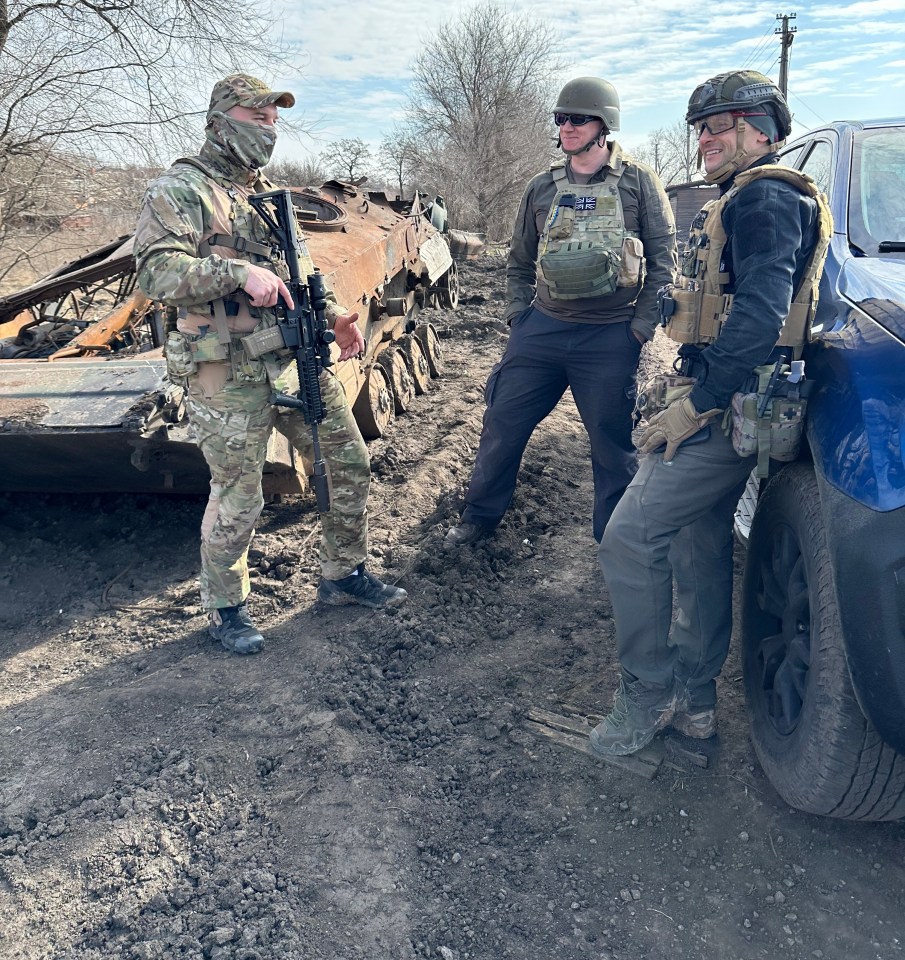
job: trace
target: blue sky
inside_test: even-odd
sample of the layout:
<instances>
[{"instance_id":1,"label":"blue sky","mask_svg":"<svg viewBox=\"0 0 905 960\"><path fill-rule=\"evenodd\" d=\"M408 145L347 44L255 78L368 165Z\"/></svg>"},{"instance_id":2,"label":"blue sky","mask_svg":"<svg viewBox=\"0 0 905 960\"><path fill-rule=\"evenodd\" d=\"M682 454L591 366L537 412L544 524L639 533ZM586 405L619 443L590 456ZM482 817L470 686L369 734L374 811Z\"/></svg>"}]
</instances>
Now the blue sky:
<instances>
[{"instance_id":1,"label":"blue sky","mask_svg":"<svg viewBox=\"0 0 905 960\"><path fill-rule=\"evenodd\" d=\"M617 138L628 147L640 144L651 130L682 119L688 95L699 82L724 70L746 65L778 79L779 38L774 35L777 14L796 12L797 35L791 49L789 90L796 134L832 119L905 115L905 0L863 0L859 2L804 2L784 8L775 3L728 0L641 0L616 6L592 0L510 0L508 11L550 23L558 36L558 54L569 66L556 81L583 75L600 75L615 84L622 100L622 129ZM472 4L467 2L437 4L434 0L346 0L341 5L327 0L280 0L285 5L284 36L296 51L293 74L267 79L295 92L298 104L291 113L313 127L313 134L294 142L284 136L277 148L277 158L300 158L306 153L318 153L328 141L358 136L375 146L403 118L412 59L439 26Z\"/></svg>"}]
</instances>

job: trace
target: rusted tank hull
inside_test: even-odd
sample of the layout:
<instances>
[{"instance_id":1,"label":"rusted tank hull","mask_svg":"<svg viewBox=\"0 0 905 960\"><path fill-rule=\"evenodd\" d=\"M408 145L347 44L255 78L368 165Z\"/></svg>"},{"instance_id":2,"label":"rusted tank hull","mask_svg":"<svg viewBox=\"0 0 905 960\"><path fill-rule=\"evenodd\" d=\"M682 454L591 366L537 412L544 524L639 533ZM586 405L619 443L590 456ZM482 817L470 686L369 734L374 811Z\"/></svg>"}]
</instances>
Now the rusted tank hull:
<instances>
[{"instance_id":1,"label":"rusted tank hull","mask_svg":"<svg viewBox=\"0 0 905 960\"><path fill-rule=\"evenodd\" d=\"M202 493L210 483L207 467L195 442L177 391L166 380L162 350L162 308L146 302L135 290L130 238L121 238L0 302L0 489L12 491L114 491ZM318 192L293 191L302 230L314 262L326 276L339 304L357 313L367 346L364 357L337 364L336 371L350 401L374 428L366 400L374 392L370 374L381 353L414 327L418 306L442 298L446 274L453 266L445 240L428 221L417 199L413 208L403 213L381 195L371 196L347 184L332 182ZM292 493L306 490L308 468L281 436L273 434L264 479L267 493Z\"/></svg>"}]
</instances>

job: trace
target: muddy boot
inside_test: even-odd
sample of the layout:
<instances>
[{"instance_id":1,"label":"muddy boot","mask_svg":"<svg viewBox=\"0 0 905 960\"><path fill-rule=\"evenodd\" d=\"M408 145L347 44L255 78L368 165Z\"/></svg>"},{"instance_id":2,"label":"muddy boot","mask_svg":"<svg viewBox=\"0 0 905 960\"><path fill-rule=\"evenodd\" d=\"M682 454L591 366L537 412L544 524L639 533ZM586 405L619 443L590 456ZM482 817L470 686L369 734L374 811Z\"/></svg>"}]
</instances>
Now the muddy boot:
<instances>
[{"instance_id":1,"label":"muddy boot","mask_svg":"<svg viewBox=\"0 0 905 960\"><path fill-rule=\"evenodd\" d=\"M684 711L677 711L671 722L673 729L688 737L702 740L712 738L716 733L716 725L715 708L709 708L697 709L692 707Z\"/></svg>"},{"instance_id":2,"label":"muddy boot","mask_svg":"<svg viewBox=\"0 0 905 960\"><path fill-rule=\"evenodd\" d=\"M478 524L466 523L461 523L448 530L443 542L444 548L454 548L476 542L487 537L492 533L492 529Z\"/></svg>"},{"instance_id":3,"label":"muddy boot","mask_svg":"<svg viewBox=\"0 0 905 960\"><path fill-rule=\"evenodd\" d=\"M364 564L360 564L355 573L338 580L322 579L318 587L317 599L325 604L334 605L342 605L352 603L360 604L370 608L377 609L399 606L407 600L407 593L404 589L384 583L364 568Z\"/></svg>"},{"instance_id":4,"label":"muddy boot","mask_svg":"<svg viewBox=\"0 0 905 960\"><path fill-rule=\"evenodd\" d=\"M257 654L263 649L264 639L255 626L248 611L247 605L244 603L237 606L219 608L210 612L209 634L218 640L226 650L239 654Z\"/></svg>"},{"instance_id":5,"label":"muddy boot","mask_svg":"<svg viewBox=\"0 0 905 960\"><path fill-rule=\"evenodd\" d=\"M686 704L684 687L680 688L675 684L668 688L649 687L638 680L628 681L621 677L612 711L592 731L589 739L593 751L602 756L620 756L632 754L646 746L658 732L668 726L679 709L685 710Z\"/></svg>"}]
</instances>

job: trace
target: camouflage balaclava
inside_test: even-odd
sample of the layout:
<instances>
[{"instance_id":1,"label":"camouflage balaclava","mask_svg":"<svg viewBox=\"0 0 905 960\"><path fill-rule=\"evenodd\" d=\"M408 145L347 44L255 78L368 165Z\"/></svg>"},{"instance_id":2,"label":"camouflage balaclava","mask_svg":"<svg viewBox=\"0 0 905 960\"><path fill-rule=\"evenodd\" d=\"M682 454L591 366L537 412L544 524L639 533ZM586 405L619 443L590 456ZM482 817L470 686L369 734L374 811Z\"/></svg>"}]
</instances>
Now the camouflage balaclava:
<instances>
[{"instance_id":1,"label":"camouflage balaclava","mask_svg":"<svg viewBox=\"0 0 905 960\"><path fill-rule=\"evenodd\" d=\"M221 80L214 86L207 115L206 137L212 149L229 161L251 171L255 171L269 163L276 141L276 132L274 128L239 120L228 115L227 111L236 105L252 109L274 104L279 107L292 107L296 100L289 91L272 91L261 81L246 74L235 74Z\"/></svg>"}]
</instances>

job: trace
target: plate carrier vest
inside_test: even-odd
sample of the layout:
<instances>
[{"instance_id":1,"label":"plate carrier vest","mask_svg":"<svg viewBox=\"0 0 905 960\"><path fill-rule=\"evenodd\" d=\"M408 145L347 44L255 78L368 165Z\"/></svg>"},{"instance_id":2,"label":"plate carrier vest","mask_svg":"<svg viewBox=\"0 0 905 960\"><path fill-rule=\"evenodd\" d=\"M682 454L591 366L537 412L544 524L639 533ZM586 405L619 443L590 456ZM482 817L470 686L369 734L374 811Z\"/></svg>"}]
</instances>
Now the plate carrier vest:
<instances>
[{"instance_id":1,"label":"plate carrier vest","mask_svg":"<svg viewBox=\"0 0 905 960\"><path fill-rule=\"evenodd\" d=\"M199 256L204 258L216 253L228 259L238 258L271 269L284 281L289 279L288 269L274 246L268 242L269 230L247 201L248 192L211 170L195 158L181 158L174 163L198 168L208 178L212 187L213 212L209 231L201 238L198 248ZM251 306L244 291L238 290L227 296L186 309L181 316L180 329L194 334L213 321L216 337L209 335L192 343L193 352L199 361L231 360L234 368L239 364L247 365L257 359L257 355L249 357L241 340L254 331L257 337L267 336L263 332L277 324L273 310ZM303 277L315 271L304 240L300 238L299 270ZM254 190L265 190L273 188L265 179L257 178ZM247 239L248 234L257 239Z\"/></svg>"},{"instance_id":2,"label":"plate carrier vest","mask_svg":"<svg viewBox=\"0 0 905 960\"><path fill-rule=\"evenodd\" d=\"M731 199L748 184L762 177L781 179L816 201L818 208L818 237L783 325L777 346L792 347L795 357L799 357L803 346L807 342L818 301L819 284L833 227L832 217L825 197L811 177L792 168L776 165L748 168L738 174L732 187L723 196L707 202L693 222L682 264L681 275L675 285L666 288L661 297L661 314L666 334L677 342L705 346L718 338L723 324L731 312L733 296L724 291L730 275L721 271L723 253L727 240L721 216Z\"/></svg>"},{"instance_id":3,"label":"plate carrier vest","mask_svg":"<svg viewBox=\"0 0 905 960\"><path fill-rule=\"evenodd\" d=\"M626 231L618 183L626 164L625 159L603 182L583 184L569 184L564 161L554 164L550 171L557 188L540 238L538 264L539 272L548 287L552 299L571 300L612 294L617 286L635 286L642 277L641 263L630 277L620 277L627 238L635 238L628 251L639 261L643 258L643 249L636 233Z\"/></svg>"}]
</instances>

